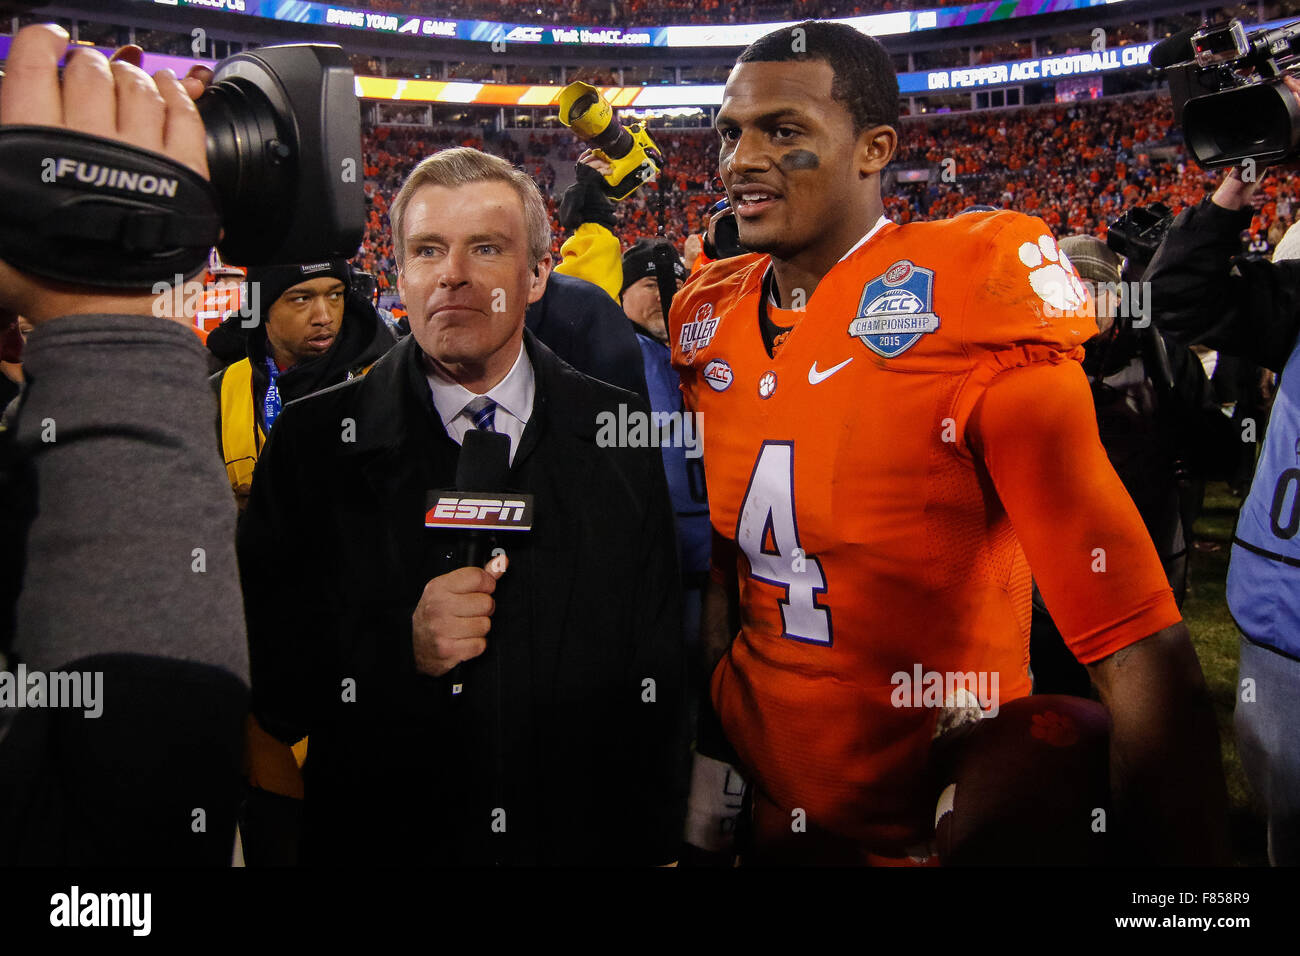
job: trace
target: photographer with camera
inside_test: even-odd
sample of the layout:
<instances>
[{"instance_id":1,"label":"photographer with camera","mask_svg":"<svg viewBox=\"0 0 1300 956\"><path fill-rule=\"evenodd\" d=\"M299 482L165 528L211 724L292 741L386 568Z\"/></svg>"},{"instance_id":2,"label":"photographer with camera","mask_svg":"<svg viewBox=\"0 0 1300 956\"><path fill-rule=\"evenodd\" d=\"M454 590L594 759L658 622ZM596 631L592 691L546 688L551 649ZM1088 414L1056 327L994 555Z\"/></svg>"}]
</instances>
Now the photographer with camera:
<instances>
[{"instance_id":1,"label":"photographer with camera","mask_svg":"<svg viewBox=\"0 0 1300 956\"><path fill-rule=\"evenodd\" d=\"M1234 537L1227 582L1227 603L1242 632L1235 720L1238 744L1247 774L1267 810L1269 860L1275 865L1300 864L1300 743L1294 729L1300 714L1300 513L1300 407L1300 261L1271 262L1243 256L1239 236L1252 217L1251 200L1261 183L1233 168L1213 196L1179 214L1152 262L1147 276L1161 329L1189 345L1202 344L1281 372L1281 381L1251 489L1242 507ZM1293 116L1300 98L1300 82L1287 74L1278 93L1291 97ZM1243 427L1242 440L1254 440L1253 430Z\"/></svg>"},{"instance_id":2,"label":"photographer with camera","mask_svg":"<svg viewBox=\"0 0 1300 956\"><path fill-rule=\"evenodd\" d=\"M1239 441L1232 424L1221 412L1199 361L1185 346L1166 341L1151 323L1148 297L1140 293L1140 279L1158 243L1147 240L1151 234L1162 237L1169 222L1147 208L1137 208L1111 224L1106 242L1085 234L1059 239L1059 247L1094 294L1098 334L1085 342L1083 365L1091 389L1100 439L1110 463L1136 505L1180 609L1188 588L1188 549L1192 534L1184 500L1199 497L1206 478L1223 479ZM1030 644L1035 693L1068 693L1083 697L1091 696L1091 678L1066 647L1039 594L1035 589Z\"/></svg>"},{"instance_id":3,"label":"photographer with camera","mask_svg":"<svg viewBox=\"0 0 1300 956\"><path fill-rule=\"evenodd\" d=\"M85 248L68 239L43 268L16 261L8 240L0 267L0 304L34 323L23 357L27 386L14 429L0 439L3 624L0 633L0 860L8 864L111 865L230 865L233 845L248 667L227 485L212 450L213 399L207 385L207 355L182 316L156 317L157 294L100 284L89 269L84 282L49 277L50 271L77 273ZM204 77L142 72L139 48L125 47L110 61L93 49L73 48L61 82L58 65L69 45L68 33L55 25L23 28L11 46L0 96L0 143L34 142L55 158L75 155L83 134L96 136L95 149L146 150L157 165L206 183L205 129L193 101L202 91ZM55 193L38 164L8 162L5 187L25 186L33 210ZM46 239L29 244L44 252Z\"/></svg>"}]
</instances>

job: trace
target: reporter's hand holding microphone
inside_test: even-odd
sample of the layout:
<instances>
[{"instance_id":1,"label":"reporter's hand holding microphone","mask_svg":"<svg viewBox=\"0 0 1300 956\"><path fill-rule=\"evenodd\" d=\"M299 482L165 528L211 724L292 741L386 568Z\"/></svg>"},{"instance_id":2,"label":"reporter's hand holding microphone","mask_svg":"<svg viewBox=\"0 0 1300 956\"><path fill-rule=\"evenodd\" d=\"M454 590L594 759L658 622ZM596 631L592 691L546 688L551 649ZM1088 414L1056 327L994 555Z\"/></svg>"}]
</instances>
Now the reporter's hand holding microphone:
<instances>
[{"instance_id":1,"label":"reporter's hand holding microphone","mask_svg":"<svg viewBox=\"0 0 1300 956\"><path fill-rule=\"evenodd\" d=\"M484 568L464 567L434 578L425 587L412 618L414 656L417 669L428 676L442 677L460 663L477 657L485 652L495 605L493 597L497 581L506 571L509 561L503 553L492 558Z\"/></svg>"}]
</instances>

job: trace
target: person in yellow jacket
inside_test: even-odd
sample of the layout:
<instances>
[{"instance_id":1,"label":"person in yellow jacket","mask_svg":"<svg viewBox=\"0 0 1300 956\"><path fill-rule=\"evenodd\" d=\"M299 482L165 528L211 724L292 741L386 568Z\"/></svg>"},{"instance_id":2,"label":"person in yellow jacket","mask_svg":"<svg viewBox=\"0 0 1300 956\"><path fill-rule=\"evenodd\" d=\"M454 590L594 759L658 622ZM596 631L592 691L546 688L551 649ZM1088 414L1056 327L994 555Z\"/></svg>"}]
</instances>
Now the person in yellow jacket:
<instances>
[{"instance_id":1,"label":"person in yellow jacket","mask_svg":"<svg viewBox=\"0 0 1300 956\"><path fill-rule=\"evenodd\" d=\"M251 483L254 466L274 419L285 403L359 375L394 345L394 338L370 302L352 290L350 267L344 259L315 263L250 268L247 299L253 315L240 321L250 326L245 357L212 376L212 383L219 396L219 436L231 486L242 509Z\"/></svg>"},{"instance_id":2,"label":"person in yellow jacket","mask_svg":"<svg viewBox=\"0 0 1300 956\"><path fill-rule=\"evenodd\" d=\"M218 435L231 486L241 511L249 493L256 461L279 412L285 403L364 373L396 341L369 300L352 289L350 266L343 259L317 263L282 265L249 269L246 300L253 314L242 321L250 326L245 357L212 376L211 382L219 397ZM250 714L246 722L245 770L251 790L240 826L246 861L252 865L295 862L297 804L304 795L300 769L306 757L307 740L290 749L267 734Z\"/></svg>"},{"instance_id":3,"label":"person in yellow jacket","mask_svg":"<svg viewBox=\"0 0 1300 956\"><path fill-rule=\"evenodd\" d=\"M623 250L614 230L616 223L613 206L605 192L603 174L613 169L598 150L588 149L580 155L576 164L577 179L562 195L558 211L559 224L571 234L561 246L561 261L553 272L592 282L602 288L621 306L625 284L623 280ZM709 245L703 234L691 234L685 240L685 265L690 276L716 257L709 254Z\"/></svg>"}]
</instances>

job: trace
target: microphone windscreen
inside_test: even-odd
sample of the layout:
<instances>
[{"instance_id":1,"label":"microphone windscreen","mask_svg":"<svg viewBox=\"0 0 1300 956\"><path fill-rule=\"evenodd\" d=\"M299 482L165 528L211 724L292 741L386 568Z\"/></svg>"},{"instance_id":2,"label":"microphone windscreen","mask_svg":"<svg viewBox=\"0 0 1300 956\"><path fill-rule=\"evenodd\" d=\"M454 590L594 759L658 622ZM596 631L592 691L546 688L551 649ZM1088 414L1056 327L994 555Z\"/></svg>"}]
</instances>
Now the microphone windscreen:
<instances>
[{"instance_id":1,"label":"microphone windscreen","mask_svg":"<svg viewBox=\"0 0 1300 956\"><path fill-rule=\"evenodd\" d=\"M1200 29L1199 25L1182 30L1158 43L1151 49L1149 56L1149 63L1151 67L1162 68L1194 59L1195 54L1192 45L1192 36Z\"/></svg>"},{"instance_id":2,"label":"microphone windscreen","mask_svg":"<svg viewBox=\"0 0 1300 956\"><path fill-rule=\"evenodd\" d=\"M463 439L456 472L456 491L484 492L505 490L508 480L510 439L509 435L474 428L467 431Z\"/></svg>"}]
</instances>

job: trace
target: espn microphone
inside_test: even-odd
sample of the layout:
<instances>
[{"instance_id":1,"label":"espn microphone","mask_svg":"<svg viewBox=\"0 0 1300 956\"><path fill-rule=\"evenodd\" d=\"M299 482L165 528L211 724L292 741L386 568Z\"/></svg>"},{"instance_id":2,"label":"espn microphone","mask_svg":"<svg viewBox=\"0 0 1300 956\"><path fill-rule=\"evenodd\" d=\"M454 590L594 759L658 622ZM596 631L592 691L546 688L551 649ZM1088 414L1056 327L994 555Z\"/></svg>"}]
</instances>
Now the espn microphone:
<instances>
[{"instance_id":1,"label":"espn microphone","mask_svg":"<svg viewBox=\"0 0 1300 956\"><path fill-rule=\"evenodd\" d=\"M453 491L430 492L425 519L425 527L457 530L465 533L459 549L461 567L483 567L496 532L531 530L532 524L533 496L505 491L509 478L510 437L506 434L470 428L463 438ZM462 691L461 668L459 664L451 671L452 693L457 696Z\"/></svg>"},{"instance_id":2,"label":"espn microphone","mask_svg":"<svg viewBox=\"0 0 1300 956\"><path fill-rule=\"evenodd\" d=\"M505 488L508 480L510 439L508 435L475 428L467 431L463 439L456 473L455 490L460 493L462 502L466 493L485 499L495 496ZM486 530L470 527L460 549L462 567L481 567L485 562L491 536ZM477 518L478 507L474 505Z\"/></svg>"}]
</instances>

